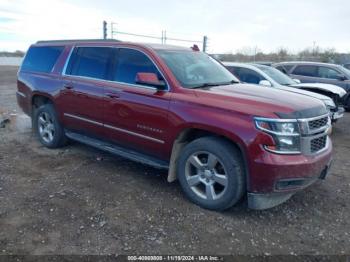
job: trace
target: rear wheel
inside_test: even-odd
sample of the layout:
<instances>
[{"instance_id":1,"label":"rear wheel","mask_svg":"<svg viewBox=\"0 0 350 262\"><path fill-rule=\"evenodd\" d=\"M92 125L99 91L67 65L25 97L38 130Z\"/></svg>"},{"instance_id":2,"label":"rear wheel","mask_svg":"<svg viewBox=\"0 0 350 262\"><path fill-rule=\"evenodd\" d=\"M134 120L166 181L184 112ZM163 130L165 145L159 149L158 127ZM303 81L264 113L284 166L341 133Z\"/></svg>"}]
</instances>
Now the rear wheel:
<instances>
[{"instance_id":1,"label":"rear wheel","mask_svg":"<svg viewBox=\"0 0 350 262\"><path fill-rule=\"evenodd\" d=\"M52 104L43 104L39 108L35 110L34 115L33 123L33 127L41 143L45 146L49 148L57 148L62 146L66 144L67 140L66 136L65 136L63 127L59 122L56 112Z\"/></svg>"},{"instance_id":2,"label":"rear wheel","mask_svg":"<svg viewBox=\"0 0 350 262\"><path fill-rule=\"evenodd\" d=\"M223 210L228 208L237 203L241 198L245 190L245 178L243 170L242 159L238 150L226 141L215 137L204 137L196 140L186 145L182 152L178 162L177 175L182 188L187 197L193 202L205 208L215 210Z\"/></svg>"}]
</instances>

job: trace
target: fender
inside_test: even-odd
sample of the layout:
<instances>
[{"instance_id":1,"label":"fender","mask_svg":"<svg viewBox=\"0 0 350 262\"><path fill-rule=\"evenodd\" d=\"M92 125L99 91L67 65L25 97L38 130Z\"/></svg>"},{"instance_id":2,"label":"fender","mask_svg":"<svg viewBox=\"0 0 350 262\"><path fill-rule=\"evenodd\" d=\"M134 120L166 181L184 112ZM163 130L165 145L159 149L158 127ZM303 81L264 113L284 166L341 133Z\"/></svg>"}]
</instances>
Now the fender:
<instances>
[{"instance_id":1,"label":"fender","mask_svg":"<svg viewBox=\"0 0 350 262\"><path fill-rule=\"evenodd\" d=\"M167 178L168 182L172 182L177 179L176 170L176 166L178 158L179 152L181 152L182 148L192 141L188 141L188 137L192 131L197 132L201 132L206 133L209 135L214 135L225 138L238 148L241 152L244 163L245 172L249 172L248 167L247 145L234 131L230 132L221 128L207 125L203 124L193 123L186 123L180 130L177 135L173 143L171 155L169 165L168 176ZM248 174L246 177L249 178Z\"/></svg>"}]
</instances>

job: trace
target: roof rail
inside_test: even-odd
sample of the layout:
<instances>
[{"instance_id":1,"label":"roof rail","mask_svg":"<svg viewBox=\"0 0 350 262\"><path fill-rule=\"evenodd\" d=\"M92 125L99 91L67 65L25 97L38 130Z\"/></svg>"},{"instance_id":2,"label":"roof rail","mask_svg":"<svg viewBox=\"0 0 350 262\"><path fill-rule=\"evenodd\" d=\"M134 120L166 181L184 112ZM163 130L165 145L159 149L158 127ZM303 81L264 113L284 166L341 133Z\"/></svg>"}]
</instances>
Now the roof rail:
<instances>
[{"instance_id":1,"label":"roof rail","mask_svg":"<svg viewBox=\"0 0 350 262\"><path fill-rule=\"evenodd\" d=\"M69 39L65 40L63 39L61 40L45 40L37 41L36 44L54 43L66 43L83 42L112 42L110 41L117 42L121 42L120 40L112 39Z\"/></svg>"}]
</instances>

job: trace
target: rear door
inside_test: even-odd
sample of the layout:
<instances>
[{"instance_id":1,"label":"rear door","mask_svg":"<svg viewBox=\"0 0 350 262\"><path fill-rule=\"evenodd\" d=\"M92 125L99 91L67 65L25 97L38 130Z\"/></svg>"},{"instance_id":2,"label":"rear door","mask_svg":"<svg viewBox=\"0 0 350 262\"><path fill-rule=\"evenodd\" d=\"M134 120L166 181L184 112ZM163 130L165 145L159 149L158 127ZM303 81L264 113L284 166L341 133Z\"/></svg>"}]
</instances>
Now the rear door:
<instances>
[{"instance_id":1,"label":"rear door","mask_svg":"<svg viewBox=\"0 0 350 262\"><path fill-rule=\"evenodd\" d=\"M171 94L168 90L168 85L166 90L157 90L157 88L150 86L138 84L135 81L137 73L142 72L153 73L157 74L159 79L166 82L162 74L148 54L140 50L125 48L119 48L115 61L114 71L112 81L106 89L106 112L104 121L105 126L108 130L108 136L111 140L128 147L133 148L158 157L166 159L164 152L168 134L169 123L168 114L169 103Z\"/></svg>"},{"instance_id":2,"label":"rear door","mask_svg":"<svg viewBox=\"0 0 350 262\"><path fill-rule=\"evenodd\" d=\"M64 125L70 129L91 135L99 136L103 137L105 133L104 131L103 124L105 109L105 92L104 87L106 81L109 77L110 64L113 56L113 48L107 47L75 47L71 55L64 76L64 81L62 89L57 100L63 110L63 117Z\"/></svg>"}]
</instances>

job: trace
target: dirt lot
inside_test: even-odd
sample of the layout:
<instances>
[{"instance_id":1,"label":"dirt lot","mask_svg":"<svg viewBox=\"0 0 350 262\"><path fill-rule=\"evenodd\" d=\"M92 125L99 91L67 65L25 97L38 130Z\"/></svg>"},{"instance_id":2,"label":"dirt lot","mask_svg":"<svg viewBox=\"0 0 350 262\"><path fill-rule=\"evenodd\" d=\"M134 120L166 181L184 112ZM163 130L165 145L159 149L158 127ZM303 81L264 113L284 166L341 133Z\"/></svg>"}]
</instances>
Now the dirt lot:
<instances>
[{"instance_id":1,"label":"dirt lot","mask_svg":"<svg viewBox=\"0 0 350 262\"><path fill-rule=\"evenodd\" d=\"M324 182L320 181L308 189L297 194L285 204L266 211L255 211L247 209L245 202L225 212L220 213L204 210L192 204L184 198L178 183L168 184L166 180L166 173L110 155L74 142L61 150L49 150L40 145L31 132L29 119L24 116L17 107L15 97L17 68L0 66L0 112L15 113L6 128L0 128L0 254L194 254L350 254L350 180L349 176L350 164L350 113L335 126L333 137L335 150L332 174Z\"/></svg>"}]
</instances>

